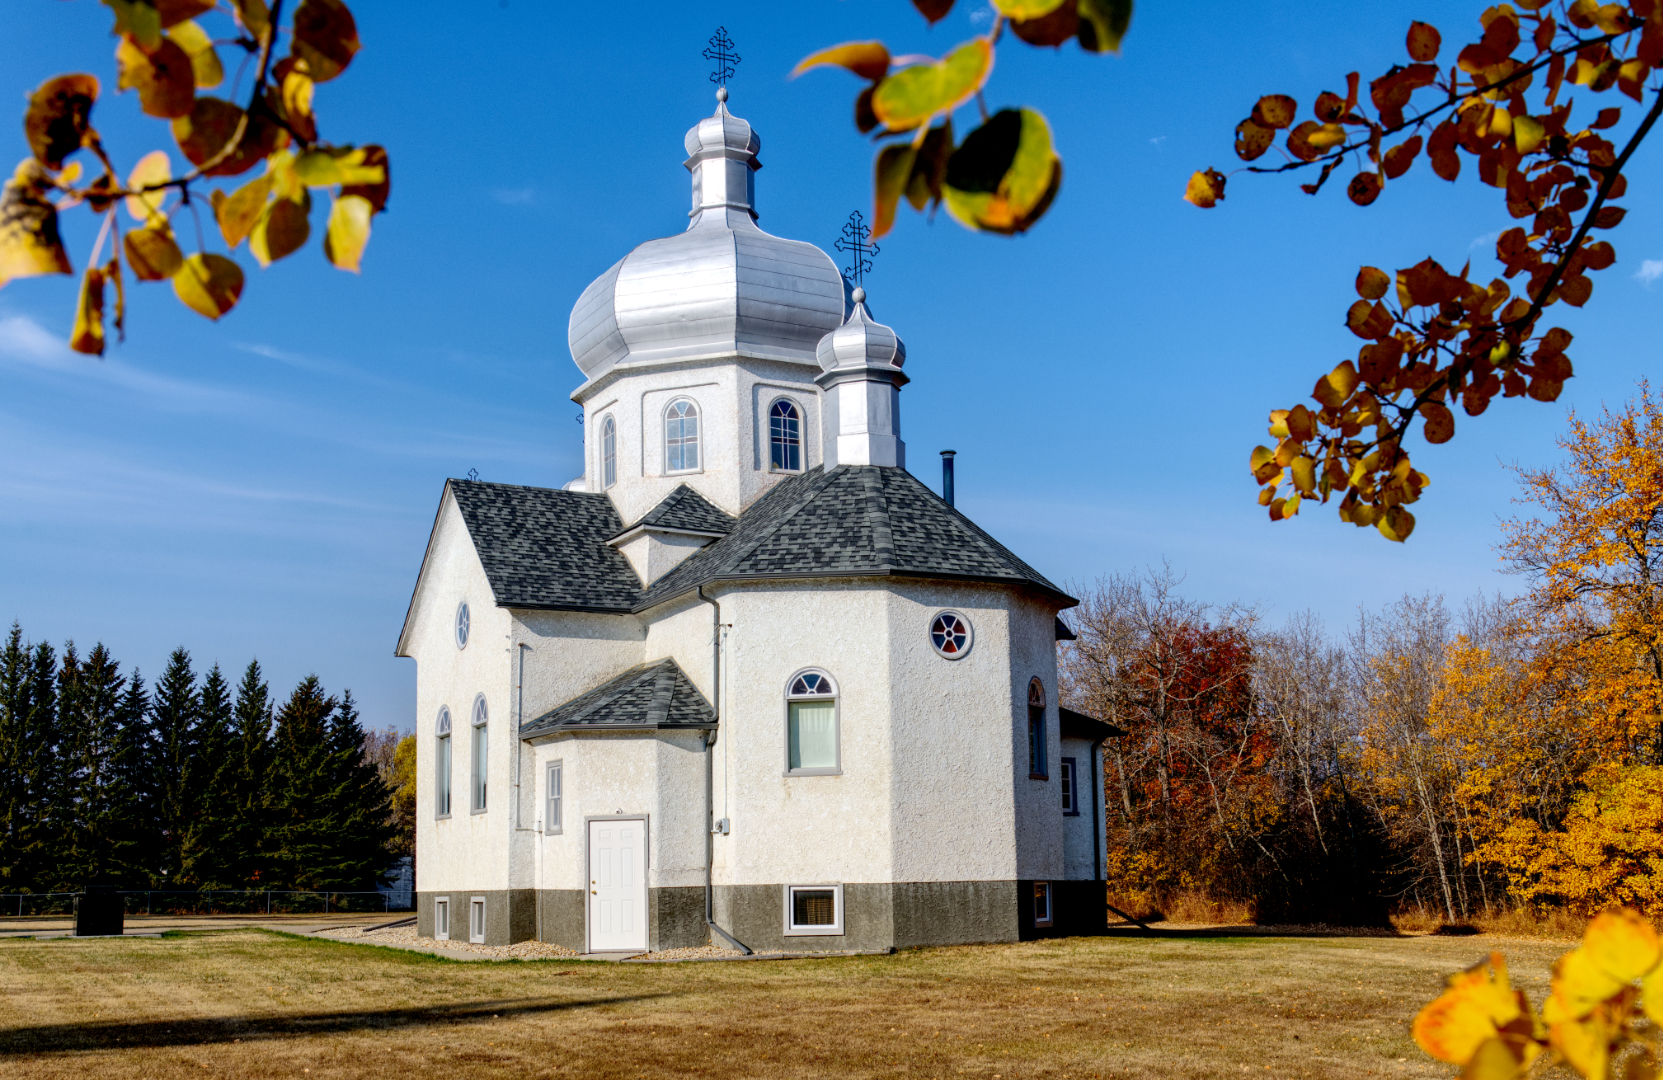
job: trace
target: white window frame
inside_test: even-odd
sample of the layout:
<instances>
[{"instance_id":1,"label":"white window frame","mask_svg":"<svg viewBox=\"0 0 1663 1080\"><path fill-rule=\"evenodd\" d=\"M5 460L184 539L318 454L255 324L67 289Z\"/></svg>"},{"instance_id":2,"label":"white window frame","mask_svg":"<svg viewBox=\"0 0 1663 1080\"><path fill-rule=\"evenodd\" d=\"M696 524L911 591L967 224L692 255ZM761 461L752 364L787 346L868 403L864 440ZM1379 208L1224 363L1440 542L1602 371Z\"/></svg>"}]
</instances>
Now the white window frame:
<instances>
[{"instance_id":1,"label":"white window frame","mask_svg":"<svg viewBox=\"0 0 1663 1080\"><path fill-rule=\"evenodd\" d=\"M1053 883L1049 881L1034 881L1034 924L1036 928L1046 928L1054 925L1054 896Z\"/></svg>"},{"instance_id":2,"label":"white window frame","mask_svg":"<svg viewBox=\"0 0 1663 1080\"><path fill-rule=\"evenodd\" d=\"M465 599L460 601L456 610L453 632L456 647L460 650L465 649L471 633L471 619L469 605Z\"/></svg>"},{"instance_id":3,"label":"white window frame","mask_svg":"<svg viewBox=\"0 0 1663 1080\"><path fill-rule=\"evenodd\" d=\"M1061 757L1060 762L1060 781L1063 812L1064 816L1080 816L1079 779L1077 759L1073 757Z\"/></svg>"},{"instance_id":4,"label":"white window frame","mask_svg":"<svg viewBox=\"0 0 1663 1080\"><path fill-rule=\"evenodd\" d=\"M486 917L487 911L486 896L472 896L469 902L469 942L476 944L484 944L486 935Z\"/></svg>"},{"instance_id":5,"label":"white window frame","mask_svg":"<svg viewBox=\"0 0 1663 1080\"><path fill-rule=\"evenodd\" d=\"M664 475L679 475L703 472L703 437L705 433L701 410L697 402L690 397L680 396L669 402L664 408L661 419ZM673 408L684 403L690 407L690 413L695 423L695 430L691 442L697 462L691 467L671 468L670 437L668 426ZM681 445L685 448L689 441L683 439Z\"/></svg>"},{"instance_id":6,"label":"white window frame","mask_svg":"<svg viewBox=\"0 0 1663 1080\"><path fill-rule=\"evenodd\" d=\"M555 760L547 764L545 771L545 808L544 831L548 836L563 833L563 760Z\"/></svg>"},{"instance_id":7,"label":"white window frame","mask_svg":"<svg viewBox=\"0 0 1663 1080\"><path fill-rule=\"evenodd\" d=\"M844 888L842 884L826 884L813 885L787 885L784 889L783 935L789 937L822 936L843 936L845 932ZM811 925L798 927L794 923L794 894L800 891L829 891L834 895L834 925Z\"/></svg>"},{"instance_id":8,"label":"white window frame","mask_svg":"<svg viewBox=\"0 0 1663 1080\"><path fill-rule=\"evenodd\" d=\"M780 396L770 402L765 415L767 425L769 468L770 472L790 473L794 474L803 472L806 464L806 454L804 433L806 426L806 410L795 400L787 396ZM789 444L795 446L798 463L796 467L776 464L774 460L774 410L782 404L791 408L795 415L796 430L793 443ZM782 441L781 445L789 445Z\"/></svg>"},{"instance_id":9,"label":"white window frame","mask_svg":"<svg viewBox=\"0 0 1663 1080\"><path fill-rule=\"evenodd\" d=\"M434 906L434 936L436 940L448 941L450 924L449 916L450 896L435 897Z\"/></svg>"},{"instance_id":10,"label":"white window frame","mask_svg":"<svg viewBox=\"0 0 1663 1080\"><path fill-rule=\"evenodd\" d=\"M784 775L790 777L828 775L841 775L841 697L838 682L823 669L814 667L797 670L787 681L784 702ZM833 707L833 738L835 750L835 764L829 767L791 768L791 707L793 703L806 702L820 702L830 700ZM791 688L798 679L809 674L818 675L831 686L831 694L792 695Z\"/></svg>"},{"instance_id":11,"label":"white window frame","mask_svg":"<svg viewBox=\"0 0 1663 1080\"><path fill-rule=\"evenodd\" d=\"M617 429L615 419L610 413L603 417L601 424L600 451L601 462L600 467L600 486L603 492L616 484L617 476Z\"/></svg>"},{"instance_id":12,"label":"white window frame","mask_svg":"<svg viewBox=\"0 0 1663 1080\"><path fill-rule=\"evenodd\" d=\"M973 648L975 637L973 624L963 613L955 609L942 609L929 616L926 626L926 638L939 656L949 660L959 660L970 654ZM936 621L944 616L954 616L962 627L965 634L964 646L955 653L947 652L937 645L934 639Z\"/></svg>"},{"instance_id":13,"label":"white window frame","mask_svg":"<svg viewBox=\"0 0 1663 1080\"><path fill-rule=\"evenodd\" d=\"M451 818L453 792L452 781L453 744L452 739L452 717L448 706L441 706L436 722L435 753L435 819L446 819Z\"/></svg>"},{"instance_id":14,"label":"white window frame","mask_svg":"<svg viewBox=\"0 0 1663 1080\"><path fill-rule=\"evenodd\" d=\"M481 693L476 696L471 712L470 773L470 812L478 815L488 811L488 768L489 764L488 707L485 696Z\"/></svg>"}]
</instances>

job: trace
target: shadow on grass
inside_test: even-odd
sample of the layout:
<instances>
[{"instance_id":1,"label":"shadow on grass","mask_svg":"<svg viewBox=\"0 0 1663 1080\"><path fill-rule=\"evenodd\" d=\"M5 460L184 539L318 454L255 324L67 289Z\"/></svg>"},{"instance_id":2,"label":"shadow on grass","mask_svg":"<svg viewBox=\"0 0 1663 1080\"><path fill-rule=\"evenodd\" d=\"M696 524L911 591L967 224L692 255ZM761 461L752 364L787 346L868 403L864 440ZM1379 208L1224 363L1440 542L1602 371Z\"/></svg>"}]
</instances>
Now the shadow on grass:
<instances>
[{"instance_id":1,"label":"shadow on grass","mask_svg":"<svg viewBox=\"0 0 1663 1080\"><path fill-rule=\"evenodd\" d=\"M1408 936L1391 927L1349 927L1318 925L1266 926L1251 924L1228 926L1181 928L1164 928L1158 922L1148 929L1132 926L1110 926L1106 932L1091 936L1121 939L1138 939L1301 938L1399 938Z\"/></svg>"},{"instance_id":2,"label":"shadow on grass","mask_svg":"<svg viewBox=\"0 0 1663 1080\"><path fill-rule=\"evenodd\" d=\"M480 1001L437 1006L183 1020L160 1020L50 1024L0 1030L0 1058L16 1055L97 1050L159 1048L300 1038L372 1030L406 1029L474 1022L501 1017L520 1017L653 1000L674 995L661 993L559 1001L537 1000Z\"/></svg>"}]
</instances>

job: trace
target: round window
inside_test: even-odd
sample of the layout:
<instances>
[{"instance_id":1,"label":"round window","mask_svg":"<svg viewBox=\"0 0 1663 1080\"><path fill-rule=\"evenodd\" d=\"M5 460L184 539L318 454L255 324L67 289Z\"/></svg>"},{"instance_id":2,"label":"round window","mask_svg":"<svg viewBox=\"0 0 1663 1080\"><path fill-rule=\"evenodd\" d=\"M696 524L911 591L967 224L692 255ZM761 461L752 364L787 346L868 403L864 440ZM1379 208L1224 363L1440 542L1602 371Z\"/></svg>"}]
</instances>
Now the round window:
<instances>
[{"instance_id":1,"label":"round window","mask_svg":"<svg viewBox=\"0 0 1663 1080\"><path fill-rule=\"evenodd\" d=\"M470 628L470 617L468 604L464 601L459 604L456 614L455 629L455 639L457 647L461 649L466 647Z\"/></svg>"},{"instance_id":2,"label":"round window","mask_svg":"<svg viewBox=\"0 0 1663 1080\"><path fill-rule=\"evenodd\" d=\"M953 611L943 611L934 617L930 627L931 644L939 654L950 659L959 659L970 650L973 640L973 630L968 620L960 613Z\"/></svg>"}]
</instances>

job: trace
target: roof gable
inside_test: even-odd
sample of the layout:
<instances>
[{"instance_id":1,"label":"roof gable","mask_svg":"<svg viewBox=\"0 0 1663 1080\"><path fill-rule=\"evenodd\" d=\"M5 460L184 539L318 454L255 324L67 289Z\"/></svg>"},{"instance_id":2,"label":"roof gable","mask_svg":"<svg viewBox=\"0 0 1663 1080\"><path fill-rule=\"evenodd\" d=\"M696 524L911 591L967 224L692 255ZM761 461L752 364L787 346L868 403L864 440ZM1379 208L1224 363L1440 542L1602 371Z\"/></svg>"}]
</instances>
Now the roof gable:
<instances>
[{"instance_id":1,"label":"roof gable","mask_svg":"<svg viewBox=\"0 0 1663 1080\"><path fill-rule=\"evenodd\" d=\"M642 527L723 534L731 532L736 520L712 504L688 485L681 484L637 522L622 531L629 532Z\"/></svg>"},{"instance_id":2,"label":"roof gable","mask_svg":"<svg viewBox=\"0 0 1663 1080\"><path fill-rule=\"evenodd\" d=\"M621 530L622 523L609 498L600 494L452 479L446 483L457 502L499 606L629 612L640 596L640 583L625 557L605 542Z\"/></svg>"}]
</instances>

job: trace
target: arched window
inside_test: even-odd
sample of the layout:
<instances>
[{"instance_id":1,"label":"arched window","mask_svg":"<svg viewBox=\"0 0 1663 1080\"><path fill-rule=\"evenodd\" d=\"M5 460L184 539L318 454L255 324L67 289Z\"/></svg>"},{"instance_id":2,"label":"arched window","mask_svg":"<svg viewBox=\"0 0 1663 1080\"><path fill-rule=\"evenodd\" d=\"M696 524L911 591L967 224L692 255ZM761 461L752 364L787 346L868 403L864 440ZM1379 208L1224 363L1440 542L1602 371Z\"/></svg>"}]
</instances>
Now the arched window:
<instances>
[{"instance_id":1,"label":"arched window","mask_svg":"<svg viewBox=\"0 0 1663 1080\"><path fill-rule=\"evenodd\" d=\"M806 775L836 773L840 771L840 748L836 687L830 676L819 670L808 670L795 675L787 686L787 773Z\"/></svg>"},{"instance_id":2,"label":"arched window","mask_svg":"<svg viewBox=\"0 0 1663 1080\"><path fill-rule=\"evenodd\" d=\"M616 425L614 419L610 414L602 420L601 431L601 482L603 491L616 484Z\"/></svg>"},{"instance_id":3,"label":"arched window","mask_svg":"<svg viewBox=\"0 0 1663 1080\"><path fill-rule=\"evenodd\" d=\"M671 403L665 415L666 471L671 472L693 471L700 468L699 417L696 405L691 400L681 399Z\"/></svg>"},{"instance_id":4,"label":"arched window","mask_svg":"<svg viewBox=\"0 0 1663 1080\"><path fill-rule=\"evenodd\" d=\"M775 402L770 409L770 462L773 469L787 471L799 471L801 467L801 417L795 404L788 400L782 399Z\"/></svg>"},{"instance_id":5,"label":"arched window","mask_svg":"<svg viewBox=\"0 0 1663 1080\"><path fill-rule=\"evenodd\" d=\"M481 694L475 698L472 719L472 811L481 813L487 809L488 745L488 711L485 697Z\"/></svg>"},{"instance_id":6,"label":"arched window","mask_svg":"<svg viewBox=\"0 0 1663 1080\"><path fill-rule=\"evenodd\" d=\"M448 817L451 812L451 735L452 719L448 706L441 706L436 722L435 813L437 817Z\"/></svg>"},{"instance_id":7,"label":"arched window","mask_svg":"<svg viewBox=\"0 0 1663 1080\"><path fill-rule=\"evenodd\" d=\"M460 649L465 648L467 643L470 631L470 615L467 601L460 602L456 612L454 632L456 645Z\"/></svg>"},{"instance_id":8,"label":"arched window","mask_svg":"<svg viewBox=\"0 0 1663 1080\"><path fill-rule=\"evenodd\" d=\"M1029 684L1028 697L1028 726L1030 778L1048 779L1046 724L1046 698L1044 686L1036 676Z\"/></svg>"}]
</instances>

